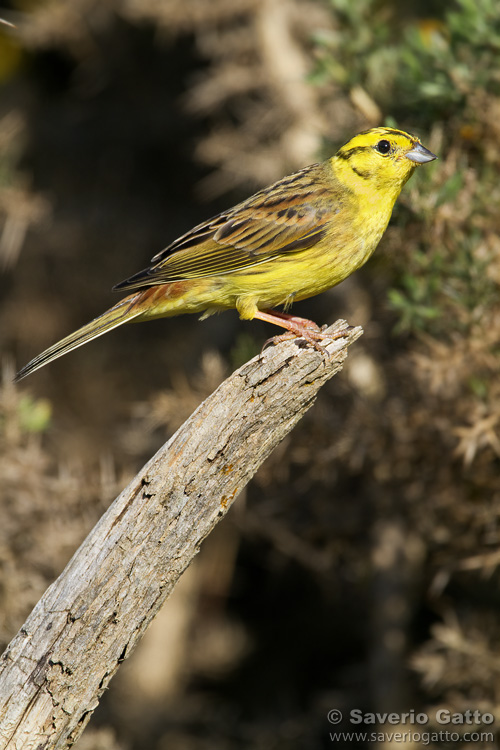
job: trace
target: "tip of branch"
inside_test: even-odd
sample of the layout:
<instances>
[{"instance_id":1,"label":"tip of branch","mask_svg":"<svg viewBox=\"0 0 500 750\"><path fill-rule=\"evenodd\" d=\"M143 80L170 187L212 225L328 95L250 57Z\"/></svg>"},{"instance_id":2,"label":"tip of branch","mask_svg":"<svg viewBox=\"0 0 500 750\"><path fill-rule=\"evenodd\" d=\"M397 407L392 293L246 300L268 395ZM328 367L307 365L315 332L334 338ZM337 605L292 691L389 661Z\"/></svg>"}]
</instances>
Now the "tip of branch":
<instances>
[{"instance_id":1,"label":"tip of branch","mask_svg":"<svg viewBox=\"0 0 500 750\"><path fill-rule=\"evenodd\" d=\"M296 379L305 376L309 383L317 379L323 382L340 370L347 355L347 348L363 334L363 330L360 326L352 327L345 320L339 319L332 325L321 331L329 337L322 341L320 347L316 348L301 338L294 339L269 346L258 355L241 367L236 373L248 379L258 381L279 373L287 367L287 382L291 385Z\"/></svg>"},{"instance_id":2,"label":"tip of branch","mask_svg":"<svg viewBox=\"0 0 500 750\"><path fill-rule=\"evenodd\" d=\"M286 355L286 357L307 355L321 358L327 355L334 358L336 353L344 350L360 337L363 333L362 326L351 326L344 319L339 319L333 325L322 328L322 333L325 337L320 343L318 348L314 347L302 338L298 338L270 346L263 350L262 354L269 353L270 358L274 359L278 355L282 353Z\"/></svg>"}]
</instances>

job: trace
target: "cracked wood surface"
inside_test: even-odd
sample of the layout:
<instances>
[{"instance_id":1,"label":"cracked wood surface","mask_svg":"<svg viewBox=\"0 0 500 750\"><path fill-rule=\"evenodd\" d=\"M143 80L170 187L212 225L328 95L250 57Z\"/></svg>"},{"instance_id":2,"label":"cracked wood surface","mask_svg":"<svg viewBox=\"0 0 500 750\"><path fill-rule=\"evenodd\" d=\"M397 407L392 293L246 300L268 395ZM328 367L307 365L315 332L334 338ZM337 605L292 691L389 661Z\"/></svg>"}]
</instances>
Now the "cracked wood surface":
<instances>
[{"instance_id":1,"label":"cracked wood surface","mask_svg":"<svg viewBox=\"0 0 500 750\"><path fill-rule=\"evenodd\" d=\"M0 659L0 750L41 750L70 748L82 732L110 680L124 658L128 656L198 550L201 543L223 516L257 469L313 403L321 386L341 369L349 345L361 335L362 329L355 327L327 345L328 358L311 347L304 348L294 340L271 347L238 369L215 390L136 476L106 511L58 578L45 593ZM327 331L334 333L346 325L339 321Z\"/></svg>"}]
</instances>

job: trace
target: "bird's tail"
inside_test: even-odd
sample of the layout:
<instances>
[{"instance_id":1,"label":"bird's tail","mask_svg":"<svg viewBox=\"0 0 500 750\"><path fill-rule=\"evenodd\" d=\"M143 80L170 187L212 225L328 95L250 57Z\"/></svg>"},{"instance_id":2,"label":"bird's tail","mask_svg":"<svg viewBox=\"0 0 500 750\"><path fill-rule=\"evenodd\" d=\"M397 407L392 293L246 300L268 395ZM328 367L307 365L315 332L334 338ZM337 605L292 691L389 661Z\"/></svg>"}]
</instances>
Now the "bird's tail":
<instances>
[{"instance_id":1,"label":"bird's tail","mask_svg":"<svg viewBox=\"0 0 500 750\"><path fill-rule=\"evenodd\" d=\"M95 319L50 347L34 358L18 372L15 378L16 382L56 359L115 328L140 316L143 311L139 303L142 296L139 292L127 297Z\"/></svg>"}]
</instances>

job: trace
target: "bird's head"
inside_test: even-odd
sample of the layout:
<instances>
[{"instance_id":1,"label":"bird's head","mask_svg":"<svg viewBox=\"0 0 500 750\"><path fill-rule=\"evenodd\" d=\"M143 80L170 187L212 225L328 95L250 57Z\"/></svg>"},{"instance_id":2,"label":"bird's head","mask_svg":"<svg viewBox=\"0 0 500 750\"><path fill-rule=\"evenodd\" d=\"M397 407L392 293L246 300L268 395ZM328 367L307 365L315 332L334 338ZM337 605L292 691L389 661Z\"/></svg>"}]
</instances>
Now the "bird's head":
<instances>
[{"instance_id":1,"label":"bird's head","mask_svg":"<svg viewBox=\"0 0 500 750\"><path fill-rule=\"evenodd\" d=\"M385 127L377 127L357 135L341 147L333 159L335 163L335 171L346 184L357 185L359 189L381 190L398 194L417 166L436 159L436 155L423 146L418 138L403 131Z\"/></svg>"}]
</instances>

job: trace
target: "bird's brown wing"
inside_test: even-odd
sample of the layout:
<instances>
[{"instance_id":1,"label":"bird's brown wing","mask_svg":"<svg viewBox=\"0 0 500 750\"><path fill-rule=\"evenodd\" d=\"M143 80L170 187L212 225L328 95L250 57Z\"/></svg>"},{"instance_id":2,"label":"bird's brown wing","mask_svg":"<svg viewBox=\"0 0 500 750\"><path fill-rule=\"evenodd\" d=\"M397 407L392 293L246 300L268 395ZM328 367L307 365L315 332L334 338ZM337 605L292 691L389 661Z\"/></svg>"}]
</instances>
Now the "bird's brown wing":
<instances>
[{"instance_id":1,"label":"bird's brown wing","mask_svg":"<svg viewBox=\"0 0 500 750\"><path fill-rule=\"evenodd\" d=\"M325 175L323 165L313 165L283 179L230 209L197 226L176 240L153 258L151 266L117 285L113 288L130 290L177 281L236 272L265 262L280 255L294 252L314 246L326 234L327 226L338 209L332 197Z\"/></svg>"}]
</instances>

